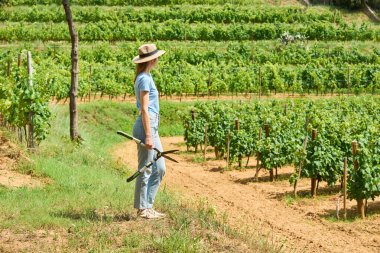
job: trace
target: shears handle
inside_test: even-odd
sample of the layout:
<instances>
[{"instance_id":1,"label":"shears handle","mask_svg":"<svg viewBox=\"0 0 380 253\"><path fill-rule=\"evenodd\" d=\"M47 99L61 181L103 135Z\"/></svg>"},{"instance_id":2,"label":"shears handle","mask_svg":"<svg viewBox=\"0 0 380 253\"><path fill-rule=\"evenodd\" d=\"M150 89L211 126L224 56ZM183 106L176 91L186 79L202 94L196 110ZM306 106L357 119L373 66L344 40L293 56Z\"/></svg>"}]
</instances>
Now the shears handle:
<instances>
[{"instance_id":1,"label":"shears handle","mask_svg":"<svg viewBox=\"0 0 380 253\"><path fill-rule=\"evenodd\" d=\"M140 172L138 171L136 171L131 177L127 178L128 179L125 181L130 182L132 181L140 175Z\"/></svg>"},{"instance_id":2,"label":"shears handle","mask_svg":"<svg viewBox=\"0 0 380 253\"><path fill-rule=\"evenodd\" d=\"M127 138L134 141L138 144L144 147L146 147L144 143L140 140L132 136L127 134L127 133L121 131L117 131L117 135L118 134Z\"/></svg>"},{"instance_id":3,"label":"shears handle","mask_svg":"<svg viewBox=\"0 0 380 253\"><path fill-rule=\"evenodd\" d=\"M126 180L127 182L131 182L132 181L136 178L142 173L144 173L147 169L153 165L153 161L150 162L144 166L141 170L136 171L133 175Z\"/></svg>"}]
</instances>

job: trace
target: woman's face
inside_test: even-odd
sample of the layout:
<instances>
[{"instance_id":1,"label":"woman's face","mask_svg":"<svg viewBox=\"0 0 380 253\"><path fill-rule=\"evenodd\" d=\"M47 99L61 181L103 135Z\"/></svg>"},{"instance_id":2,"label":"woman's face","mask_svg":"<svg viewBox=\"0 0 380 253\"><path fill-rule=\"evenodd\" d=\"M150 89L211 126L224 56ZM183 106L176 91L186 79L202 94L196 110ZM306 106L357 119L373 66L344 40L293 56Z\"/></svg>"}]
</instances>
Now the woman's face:
<instances>
[{"instance_id":1,"label":"woman's face","mask_svg":"<svg viewBox=\"0 0 380 253\"><path fill-rule=\"evenodd\" d=\"M147 66L146 71L148 71L148 72L152 70L152 69L156 67L157 63L157 58L152 60L151 60Z\"/></svg>"},{"instance_id":2,"label":"woman's face","mask_svg":"<svg viewBox=\"0 0 380 253\"><path fill-rule=\"evenodd\" d=\"M153 70L154 66L155 68L158 62L158 58L156 58L152 60L151 63L151 67Z\"/></svg>"}]
</instances>

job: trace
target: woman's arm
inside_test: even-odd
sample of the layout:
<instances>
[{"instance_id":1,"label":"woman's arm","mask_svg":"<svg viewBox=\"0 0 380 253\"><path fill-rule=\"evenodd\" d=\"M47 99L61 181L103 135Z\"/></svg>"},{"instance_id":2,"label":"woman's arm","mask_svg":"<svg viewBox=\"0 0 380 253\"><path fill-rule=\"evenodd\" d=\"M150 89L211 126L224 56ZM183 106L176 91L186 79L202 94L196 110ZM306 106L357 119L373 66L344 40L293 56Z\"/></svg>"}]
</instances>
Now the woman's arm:
<instances>
[{"instance_id":1,"label":"woman's arm","mask_svg":"<svg viewBox=\"0 0 380 253\"><path fill-rule=\"evenodd\" d=\"M152 132L151 134L150 119L148 110L149 100L149 92L147 91L140 91L140 100L141 106L140 110L141 110L142 121L146 137L145 144L148 149L152 149L153 147Z\"/></svg>"}]
</instances>

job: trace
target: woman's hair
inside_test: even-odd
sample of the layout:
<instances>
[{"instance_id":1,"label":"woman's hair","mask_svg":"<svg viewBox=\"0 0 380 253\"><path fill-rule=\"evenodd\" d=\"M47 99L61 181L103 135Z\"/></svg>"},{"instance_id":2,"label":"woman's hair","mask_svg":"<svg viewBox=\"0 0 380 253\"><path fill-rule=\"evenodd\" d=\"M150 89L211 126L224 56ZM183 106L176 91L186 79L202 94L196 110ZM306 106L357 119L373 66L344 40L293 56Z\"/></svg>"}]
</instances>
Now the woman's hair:
<instances>
[{"instance_id":1,"label":"woman's hair","mask_svg":"<svg viewBox=\"0 0 380 253\"><path fill-rule=\"evenodd\" d=\"M136 64L136 70L135 74L134 83L136 80L138 75L143 72L146 71L149 64L149 60L148 62L145 62Z\"/></svg>"},{"instance_id":2,"label":"woman's hair","mask_svg":"<svg viewBox=\"0 0 380 253\"><path fill-rule=\"evenodd\" d=\"M136 80L137 76L141 74L141 72L148 71L149 71L151 70L147 68L151 67L152 69L152 65L149 64L152 63L158 60L156 59L158 58L154 59L149 61L136 64L136 73L134 82L136 82Z\"/></svg>"}]
</instances>

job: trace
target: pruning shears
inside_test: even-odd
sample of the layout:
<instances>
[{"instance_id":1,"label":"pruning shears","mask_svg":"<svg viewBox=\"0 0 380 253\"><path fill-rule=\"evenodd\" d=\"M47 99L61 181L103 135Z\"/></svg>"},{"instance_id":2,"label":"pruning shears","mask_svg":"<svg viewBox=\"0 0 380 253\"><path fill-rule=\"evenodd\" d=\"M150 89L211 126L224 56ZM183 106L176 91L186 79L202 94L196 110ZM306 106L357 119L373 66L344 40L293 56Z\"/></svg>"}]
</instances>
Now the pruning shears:
<instances>
[{"instance_id":1,"label":"pruning shears","mask_svg":"<svg viewBox=\"0 0 380 253\"><path fill-rule=\"evenodd\" d=\"M136 171L132 176L127 179L127 182L131 182L132 181L136 178L142 173L143 173L150 167L159 159L162 157L163 157L174 162L178 163L178 161L166 155L169 154L174 153L180 150L171 150L163 152L162 152L156 148L153 148L153 150L157 152L157 154L155 158L144 166L144 167L139 170ZM116 133L136 142L139 145L146 148L146 145L140 140L128 134L121 131L119 131Z\"/></svg>"}]
</instances>

